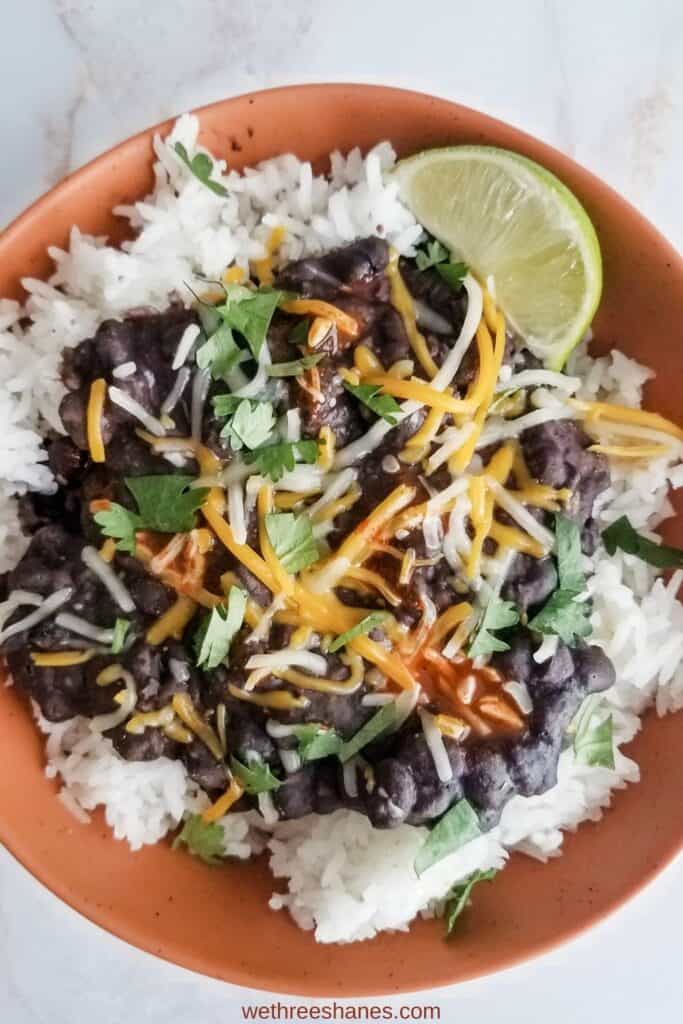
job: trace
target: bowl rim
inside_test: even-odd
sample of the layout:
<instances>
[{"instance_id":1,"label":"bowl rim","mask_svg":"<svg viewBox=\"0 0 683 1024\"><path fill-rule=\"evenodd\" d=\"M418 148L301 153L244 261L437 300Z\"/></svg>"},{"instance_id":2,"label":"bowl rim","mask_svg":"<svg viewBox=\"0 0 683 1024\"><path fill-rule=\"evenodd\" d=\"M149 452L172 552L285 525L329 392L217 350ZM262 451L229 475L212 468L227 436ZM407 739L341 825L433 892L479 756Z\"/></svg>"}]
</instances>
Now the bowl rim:
<instances>
[{"instance_id":1,"label":"bowl rim","mask_svg":"<svg viewBox=\"0 0 683 1024\"><path fill-rule=\"evenodd\" d=\"M412 98L428 99L484 120L491 127L512 130L521 147L527 145L568 162L604 193L624 212L637 219L641 231L660 246L665 248L683 283L683 260L674 246L645 216L608 184L558 149L513 125L455 101L418 90L372 83L338 81L296 83L230 96L188 111L201 120L208 113L229 108L232 103L303 93L326 94L331 98L340 90L360 91L367 94L398 94L408 100ZM60 884L59 878L44 871L39 857L20 850L21 844L18 834L8 834L0 819L0 841L17 862L59 899L103 930L142 951L184 968L258 992L266 991L312 997L331 997L329 992L307 981L306 988L284 984L278 978L278 988L269 984L266 978L256 979L237 965L222 973L207 969L199 957L187 952L161 952L139 937L131 938L125 928L104 911L97 909ZM401 992L432 991L499 972L552 951L603 921L649 885L683 850L683 831L679 838L657 854L655 862L606 907L591 911L582 922L560 931L556 936L536 942L532 949L510 954L501 965L473 970L454 982L447 979L438 980L426 989L419 985L400 986L394 990L364 986L353 992L341 993L342 997L370 997ZM116 154L132 148L156 134L165 134L180 115L176 114L113 145L67 175L12 219L0 234L0 250L12 247L18 235L25 230L53 204L75 187L81 187L85 181ZM253 988L254 979L263 984L263 988Z\"/></svg>"}]
</instances>

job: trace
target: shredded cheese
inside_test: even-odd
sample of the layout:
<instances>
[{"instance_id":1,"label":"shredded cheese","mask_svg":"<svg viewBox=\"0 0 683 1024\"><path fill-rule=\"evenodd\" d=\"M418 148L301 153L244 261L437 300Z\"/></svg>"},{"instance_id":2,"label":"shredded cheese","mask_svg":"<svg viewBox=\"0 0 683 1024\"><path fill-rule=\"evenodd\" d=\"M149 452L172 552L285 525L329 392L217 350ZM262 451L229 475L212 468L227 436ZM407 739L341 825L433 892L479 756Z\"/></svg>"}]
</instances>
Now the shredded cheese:
<instances>
[{"instance_id":1,"label":"shredded cheese","mask_svg":"<svg viewBox=\"0 0 683 1024\"><path fill-rule=\"evenodd\" d=\"M266 256L258 260L252 261L254 272L261 286L268 286L272 284L274 279L273 264L274 256L282 244L286 233L285 229L281 224L272 229L265 244Z\"/></svg>"},{"instance_id":2,"label":"shredded cheese","mask_svg":"<svg viewBox=\"0 0 683 1024\"><path fill-rule=\"evenodd\" d=\"M320 430L318 440L318 464L324 472L328 472L332 467L334 460L336 445L335 434L328 425L323 425Z\"/></svg>"},{"instance_id":3,"label":"shredded cheese","mask_svg":"<svg viewBox=\"0 0 683 1024\"><path fill-rule=\"evenodd\" d=\"M172 724L176 715L170 704L160 709L147 712L141 712L136 714L130 718L125 727L126 732L133 735L142 735L147 727L166 727Z\"/></svg>"},{"instance_id":4,"label":"shredded cheese","mask_svg":"<svg viewBox=\"0 0 683 1024\"><path fill-rule=\"evenodd\" d=\"M354 349L354 365L361 376L371 373L380 372L384 372L382 364L380 360L370 348L364 344L358 344Z\"/></svg>"},{"instance_id":5,"label":"shredded cheese","mask_svg":"<svg viewBox=\"0 0 683 1024\"><path fill-rule=\"evenodd\" d=\"M193 600L186 596L179 596L175 603L150 626L146 633L146 642L153 646L158 646L170 637L180 640L186 627L194 615L197 605Z\"/></svg>"},{"instance_id":6,"label":"shredded cheese","mask_svg":"<svg viewBox=\"0 0 683 1024\"><path fill-rule=\"evenodd\" d=\"M418 329L417 324L415 307L412 297L401 276L398 263L399 259L398 251L392 249L386 271L390 286L390 295L392 304L401 317L412 349L426 374L432 379L437 375L438 368L430 353L425 339Z\"/></svg>"},{"instance_id":7,"label":"shredded cheese","mask_svg":"<svg viewBox=\"0 0 683 1024\"><path fill-rule=\"evenodd\" d=\"M661 431L674 437L679 440L683 440L683 429L676 424L659 414L616 404L570 399L569 404L580 413L589 418L593 422L603 420L621 423L631 423L648 427Z\"/></svg>"},{"instance_id":8,"label":"shredded cheese","mask_svg":"<svg viewBox=\"0 0 683 1024\"><path fill-rule=\"evenodd\" d=\"M632 459L648 459L660 457L671 454L671 449L669 446L657 444L645 444L629 446L604 444L594 444L587 450L613 458Z\"/></svg>"},{"instance_id":9,"label":"shredded cheese","mask_svg":"<svg viewBox=\"0 0 683 1024\"><path fill-rule=\"evenodd\" d=\"M96 463L103 463L105 459L105 449L102 434L102 419L105 399L107 391L107 385L104 378L98 378L91 383L86 419L88 447L92 461Z\"/></svg>"},{"instance_id":10,"label":"shredded cheese","mask_svg":"<svg viewBox=\"0 0 683 1024\"><path fill-rule=\"evenodd\" d=\"M338 330L352 338L359 337L359 325L354 318L337 307L322 300L310 299L295 299L286 301L280 305L281 310L287 313L304 316L322 317L332 322Z\"/></svg>"},{"instance_id":11,"label":"shredded cheese","mask_svg":"<svg viewBox=\"0 0 683 1024\"><path fill-rule=\"evenodd\" d=\"M218 761L222 761L223 755L219 738L211 727L197 711L188 693L175 693L172 698L172 708L179 718L197 737L210 751Z\"/></svg>"},{"instance_id":12,"label":"shredded cheese","mask_svg":"<svg viewBox=\"0 0 683 1024\"><path fill-rule=\"evenodd\" d=\"M202 816L202 821L206 824L214 823L224 816L236 802L240 799L244 792L244 788L240 782L233 776L229 786L225 793L214 802L210 807L203 811Z\"/></svg>"},{"instance_id":13,"label":"shredded cheese","mask_svg":"<svg viewBox=\"0 0 683 1024\"><path fill-rule=\"evenodd\" d=\"M436 390L428 384L416 378L405 380L394 377L387 373L372 373L362 378L363 383L381 387L382 391L387 394L404 399L409 399L439 410L443 412L462 414L474 412L475 406L470 400L457 399L449 392Z\"/></svg>"},{"instance_id":14,"label":"shredded cheese","mask_svg":"<svg viewBox=\"0 0 683 1024\"><path fill-rule=\"evenodd\" d=\"M297 697L288 691L284 690L272 690L265 693L251 693L241 689L232 683L228 683L228 689L231 695L237 699L259 706L280 710L289 710L307 707L310 702L306 697Z\"/></svg>"},{"instance_id":15,"label":"shredded cheese","mask_svg":"<svg viewBox=\"0 0 683 1024\"><path fill-rule=\"evenodd\" d=\"M429 634L427 642L432 647L436 646L442 642L448 634L454 630L456 626L463 622L473 611L472 606L467 602L461 602L447 609L438 617Z\"/></svg>"},{"instance_id":16,"label":"shredded cheese","mask_svg":"<svg viewBox=\"0 0 683 1024\"><path fill-rule=\"evenodd\" d=\"M87 649L82 651L78 650L65 650L50 652L31 652L30 656L33 663L38 667L64 667L73 666L85 663L91 660L98 653L93 649Z\"/></svg>"}]
</instances>

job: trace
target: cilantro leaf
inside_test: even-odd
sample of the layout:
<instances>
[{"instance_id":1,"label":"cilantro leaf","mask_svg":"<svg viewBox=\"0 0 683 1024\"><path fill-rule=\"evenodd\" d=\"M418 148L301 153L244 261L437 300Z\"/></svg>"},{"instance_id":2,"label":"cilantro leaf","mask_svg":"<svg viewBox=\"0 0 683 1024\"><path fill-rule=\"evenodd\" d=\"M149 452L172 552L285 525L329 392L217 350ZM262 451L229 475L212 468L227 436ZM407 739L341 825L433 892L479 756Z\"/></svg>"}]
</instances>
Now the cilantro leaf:
<instances>
[{"instance_id":1,"label":"cilantro leaf","mask_svg":"<svg viewBox=\"0 0 683 1024\"><path fill-rule=\"evenodd\" d=\"M477 870L461 882L453 886L447 895L444 916L446 920L446 937L452 933L457 920L471 901L471 894L474 886L480 882L492 880L498 873L496 869L491 869L486 871Z\"/></svg>"},{"instance_id":2,"label":"cilantro leaf","mask_svg":"<svg viewBox=\"0 0 683 1024\"><path fill-rule=\"evenodd\" d=\"M280 377L299 376L308 369L314 366L324 358L324 353L305 355L299 359L287 362L272 364L265 369L269 377Z\"/></svg>"},{"instance_id":3,"label":"cilantro leaf","mask_svg":"<svg viewBox=\"0 0 683 1024\"><path fill-rule=\"evenodd\" d=\"M282 513L268 513L265 518L266 533L271 544L284 569L290 573L295 573L317 561L319 554L310 519L306 514Z\"/></svg>"},{"instance_id":4,"label":"cilantro leaf","mask_svg":"<svg viewBox=\"0 0 683 1024\"><path fill-rule=\"evenodd\" d=\"M377 415L381 417L392 426L397 424L396 414L400 413L400 407L393 396L381 393L381 387L376 385L362 384L355 385L344 380L344 388Z\"/></svg>"},{"instance_id":5,"label":"cilantro leaf","mask_svg":"<svg viewBox=\"0 0 683 1024\"><path fill-rule=\"evenodd\" d=\"M550 597L544 606L529 622L529 627L543 634L559 636L565 644L572 644L579 638L589 635L591 631L588 607L585 602L577 602L576 598L585 588L585 578L582 567L581 541L579 528L573 521L560 514L555 515L555 548L560 586Z\"/></svg>"},{"instance_id":6,"label":"cilantro leaf","mask_svg":"<svg viewBox=\"0 0 683 1024\"><path fill-rule=\"evenodd\" d=\"M629 554L634 555L649 564L659 568L679 567L683 565L683 549L657 543L644 537L635 530L626 516L622 516L610 525L601 535L608 554L613 555L618 548Z\"/></svg>"},{"instance_id":7,"label":"cilantro leaf","mask_svg":"<svg viewBox=\"0 0 683 1024\"><path fill-rule=\"evenodd\" d=\"M387 612L375 612L366 616L356 625L345 632L337 636L332 642L329 647L329 651L333 653L341 648L357 637L368 634L385 620L387 616Z\"/></svg>"},{"instance_id":8,"label":"cilantro leaf","mask_svg":"<svg viewBox=\"0 0 683 1024\"><path fill-rule=\"evenodd\" d=\"M555 517L555 550L558 567L560 589L578 594L585 590L585 578L582 567L581 537L577 524L567 517L557 513Z\"/></svg>"},{"instance_id":9,"label":"cilantro leaf","mask_svg":"<svg viewBox=\"0 0 683 1024\"><path fill-rule=\"evenodd\" d=\"M230 756L230 765L233 775L240 781L246 793L254 795L274 790L280 787L281 781L273 775L268 764L259 757L254 757L246 766L234 756Z\"/></svg>"},{"instance_id":10,"label":"cilantro leaf","mask_svg":"<svg viewBox=\"0 0 683 1024\"><path fill-rule=\"evenodd\" d=\"M101 529L104 536L113 538L117 540L116 549L134 555L136 543L135 532L143 527L139 516L117 503L111 502L108 509L97 512L94 516L95 521Z\"/></svg>"},{"instance_id":11,"label":"cilantro leaf","mask_svg":"<svg viewBox=\"0 0 683 1024\"><path fill-rule=\"evenodd\" d=\"M247 353L238 346L234 338L231 328L226 323L221 323L208 339L198 350L196 354L196 362L200 369L209 369L212 379L225 379L244 359L248 358Z\"/></svg>"},{"instance_id":12,"label":"cilantro leaf","mask_svg":"<svg viewBox=\"0 0 683 1024\"><path fill-rule=\"evenodd\" d=\"M203 503L208 493L208 488L190 488L193 478L189 476L172 474L134 477L125 478L126 485L138 504L138 529L145 529L165 533L187 532L196 526L196 511Z\"/></svg>"},{"instance_id":13,"label":"cilantro leaf","mask_svg":"<svg viewBox=\"0 0 683 1024\"><path fill-rule=\"evenodd\" d=\"M586 602L576 602L577 593L570 590L559 589L554 592L540 611L529 621L529 628L543 634L556 635L566 644L571 645L578 638L584 637L590 634L591 628Z\"/></svg>"},{"instance_id":14,"label":"cilantro leaf","mask_svg":"<svg viewBox=\"0 0 683 1024\"><path fill-rule=\"evenodd\" d=\"M349 760L376 738L394 725L396 721L397 713L395 702L391 702L384 705L349 739L344 742L338 752L339 760L343 763Z\"/></svg>"},{"instance_id":15,"label":"cilantro leaf","mask_svg":"<svg viewBox=\"0 0 683 1024\"><path fill-rule=\"evenodd\" d=\"M200 814L196 814L187 818L180 833L175 838L172 845L173 849L177 849L183 845L187 847L190 853L198 857L208 864L214 865L221 862L221 858L225 856L224 843L225 837L223 827L217 823L205 824Z\"/></svg>"},{"instance_id":16,"label":"cilantro leaf","mask_svg":"<svg viewBox=\"0 0 683 1024\"><path fill-rule=\"evenodd\" d=\"M191 160L185 146L180 142L176 142L174 147L175 151L183 162L198 180L217 195L224 197L228 194L227 189L223 185L218 182L211 180L210 176L213 169L213 161L206 153L202 152L196 153Z\"/></svg>"},{"instance_id":17,"label":"cilantro leaf","mask_svg":"<svg viewBox=\"0 0 683 1024\"><path fill-rule=\"evenodd\" d=\"M515 625L519 620L519 615L512 602L502 600L494 595L489 601L485 608L478 624L476 632L469 648L468 655L471 659L496 652L509 650L509 644L493 635L492 631L509 627Z\"/></svg>"},{"instance_id":18,"label":"cilantro leaf","mask_svg":"<svg viewBox=\"0 0 683 1024\"><path fill-rule=\"evenodd\" d=\"M232 641L242 626L247 602L247 593L240 588L232 586L228 596L227 605L223 603L215 607L205 616L194 637L196 664L206 670L213 670L227 658Z\"/></svg>"},{"instance_id":19,"label":"cilantro leaf","mask_svg":"<svg viewBox=\"0 0 683 1024\"><path fill-rule=\"evenodd\" d=\"M111 653L116 654L120 653L124 646L126 636L131 624L130 620L117 617L115 621L111 646Z\"/></svg>"},{"instance_id":20,"label":"cilantro leaf","mask_svg":"<svg viewBox=\"0 0 683 1024\"><path fill-rule=\"evenodd\" d=\"M440 263L434 267L442 278L453 290L458 291L462 285L462 283L467 274L469 269L466 263L460 262L450 263Z\"/></svg>"},{"instance_id":21,"label":"cilantro leaf","mask_svg":"<svg viewBox=\"0 0 683 1024\"><path fill-rule=\"evenodd\" d=\"M237 406L231 418L222 430L220 436L228 440L233 451L238 451L244 448L252 450L262 446L272 434L276 422L273 407L270 402L251 401L247 399L242 399Z\"/></svg>"},{"instance_id":22,"label":"cilantro leaf","mask_svg":"<svg viewBox=\"0 0 683 1024\"><path fill-rule=\"evenodd\" d=\"M290 331L288 337L288 341L293 345L305 345L307 341L310 326L310 322L309 318L304 318L294 325Z\"/></svg>"},{"instance_id":23,"label":"cilantro leaf","mask_svg":"<svg viewBox=\"0 0 683 1024\"><path fill-rule=\"evenodd\" d=\"M344 742L341 736L333 729L314 723L306 723L306 724L294 726L294 733L298 741L298 753L303 763L338 754Z\"/></svg>"},{"instance_id":24,"label":"cilantro leaf","mask_svg":"<svg viewBox=\"0 0 683 1024\"><path fill-rule=\"evenodd\" d=\"M477 814L466 799L461 799L444 814L431 831L418 853L414 863L414 868L418 877L433 865L479 836L481 832Z\"/></svg>"},{"instance_id":25,"label":"cilantro leaf","mask_svg":"<svg viewBox=\"0 0 683 1024\"><path fill-rule=\"evenodd\" d=\"M310 464L316 461L318 450L317 441L311 440L290 442L280 441L269 445L263 446L256 450L245 453L244 460L249 464L255 466L257 472L277 482L281 479L285 471L293 471L297 460Z\"/></svg>"},{"instance_id":26,"label":"cilantro leaf","mask_svg":"<svg viewBox=\"0 0 683 1024\"><path fill-rule=\"evenodd\" d=\"M258 358L274 313L284 295L282 291L268 288L264 288L254 291L241 285L229 284L226 288L226 302L216 307L225 324L245 337L254 358Z\"/></svg>"},{"instance_id":27,"label":"cilantro leaf","mask_svg":"<svg viewBox=\"0 0 683 1024\"><path fill-rule=\"evenodd\" d=\"M611 713L595 725L593 719L599 711L600 698L588 697L577 716L574 737L574 750L577 763L614 769L613 724Z\"/></svg>"},{"instance_id":28,"label":"cilantro leaf","mask_svg":"<svg viewBox=\"0 0 683 1024\"><path fill-rule=\"evenodd\" d=\"M426 244L426 251L423 249L418 249L416 253L415 260L418 268L421 272L449 259L449 251L438 240L434 239Z\"/></svg>"}]
</instances>

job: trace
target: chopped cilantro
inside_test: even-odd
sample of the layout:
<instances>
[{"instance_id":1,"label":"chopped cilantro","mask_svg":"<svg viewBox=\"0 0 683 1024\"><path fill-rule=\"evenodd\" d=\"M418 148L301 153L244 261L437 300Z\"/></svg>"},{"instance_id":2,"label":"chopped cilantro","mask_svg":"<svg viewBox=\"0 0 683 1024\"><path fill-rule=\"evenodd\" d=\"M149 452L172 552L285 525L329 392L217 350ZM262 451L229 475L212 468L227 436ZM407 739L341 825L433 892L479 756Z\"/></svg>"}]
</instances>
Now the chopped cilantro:
<instances>
[{"instance_id":1,"label":"chopped cilantro","mask_svg":"<svg viewBox=\"0 0 683 1024\"><path fill-rule=\"evenodd\" d=\"M446 283L454 290L459 290L468 272L468 268L467 264L460 262L450 263L439 263L435 268Z\"/></svg>"},{"instance_id":2,"label":"chopped cilantro","mask_svg":"<svg viewBox=\"0 0 683 1024\"><path fill-rule=\"evenodd\" d=\"M294 325L290 331L288 337L288 341L293 345L305 345L307 341L310 324L309 318L304 318Z\"/></svg>"},{"instance_id":3,"label":"chopped cilantro","mask_svg":"<svg viewBox=\"0 0 683 1024\"><path fill-rule=\"evenodd\" d=\"M578 526L571 520L560 514L555 515L555 548L560 586L550 597L544 606L529 622L529 627L543 634L559 636L565 644L572 644L579 638L589 635L591 631L588 607L585 602L578 602L577 598L585 588L585 577L583 573L580 534Z\"/></svg>"},{"instance_id":4,"label":"chopped cilantro","mask_svg":"<svg viewBox=\"0 0 683 1024\"><path fill-rule=\"evenodd\" d=\"M174 850L185 845L190 853L198 857L208 864L214 865L220 863L225 854L225 835L222 825L215 823L208 824L203 821L201 815L195 814L187 818L180 833L175 838L172 845Z\"/></svg>"},{"instance_id":5,"label":"chopped cilantro","mask_svg":"<svg viewBox=\"0 0 683 1024\"><path fill-rule=\"evenodd\" d=\"M196 524L196 511L204 501L208 493L206 488L189 489L193 478L185 475L157 475L125 478L126 486L136 500L138 512L133 512L116 503L111 503L108 509L97 512L94 517L104 535L117 539L117 549L130 553L135 553L135 533L141 529L165 533L177 533L190 531Z\"/></svg>"},{"instance_id":6,"label":"chopped cilantro","mask_svg":"<svg viewBox=\"0 0 683 1024\"><path fill-rule=\"evenodd\" d=\"M251 795L256 795L277 789L283 783L273 775L268 764L259 757L253 757L247 766L235 757L231 755L230 764L233 775L237 778L244 788L245 792Z\"/></svg>"},{"instance_id":7,"label":"chopped cilantro","mask_svg":"<svg viewBox=\"0 0 683 1024\"><path fill-rule=\"evenodd\" d=\"M387 612L374 612L365 617L356 625L345 632L337 636L332 642L329 647L329 651L333 653L341 648L357 637L368 634L385 620L387 616Z\"/></svg>"},{"instance_id":8,"label":"chopped cilantro","mask_svg":"<svg viewBox=\"0 0 683 1024\"><path fill-rule=\"evenodd\" d=\"M166 533L188 532L196 525L196 511L203 503L208 493L208 488L190 488L193 478L189 476L172 474L124 478L126 485L137 502L139 517L142 521L144 529Z\"/></svg>"},{"instance_id":9,"label":"chopped cilantro","mask_svg":"<svg viewBox=\"0 0 683 1024\"><path fill-rule=\"evenodd\" d=\"M242 625L247 602L247 593L240 588L233 586L230 590L227 602L214 607L211 612L206 614L194 637L194 646L197 666L209 670L214 669L227 658L232 642Z\"/></svg>"},{"instance_id":10,"label":"chopped cilantro","mask_svg":"<svg viewBox=\"0 0 683 1024\"><path fill-rule=\"evenodd\" d=\"M220 436L228 440L233 451L238 451L244 448L252 450L264 445L271 435L276 423L273 406L270 402L252 401L248 399L241 399L238 403L227 424L223 427Z\"/></svg>"},{"instance_id":11,"label":"chopped cilantro","mask_svg":"<svg viewBox=\"0 0 683 1024\"><path fill-rule=\"evenodd\" d=\"M266 372L269 377L280 377L299 376L308 369L314 366L324 358L324 353L305 355L299 359L280 363L272 364L268 366Z\"/></svg>"},{"instance_id":12,"label":"chopped cilantro","mask_svg":"<svg viewBox=\"0 0 683 1024\"><path fill-rule=\"evenodd\" d=\"M576 523L567 517L558 513L555 516L555 550L558 567L558 572L561 589L579 594L585 589L585 577L583 572L580 531Z\"/></svg>"},{"instance_id":13,"label":"chopped cilantro","mask_svg":"<svg viewBox=\"0 0 683 1024\"><path fill-rule=\"evenodd\" d=\"M477 870L461 882L453 886L447 895L444 913L446 924L446 937L452 933L457 920L471 901L471 894L475 885L483 881L491 881L497 874L497 870L491 869L486 871Z\"/></svg>"},{"instance_id":14,"label":"chopped cilantro","mask_svg":"<svg viewBox=\"0 0 683 1024\"><path fill-rule=\"evenodd\" d=\"M176 142L174 148L176 153L192 173L199 181L216 194L222 197L228 196L227 190L221 183L211 180L211 175L213 168L213 161L205 152L198 152L190 159L186 147L180 142Z\"/></svg>"},{"instance_id":15,"label":"chopped cilantro","mask_svg":"<svg viewBox=\"0 0 683 1024\"><path fill-rule=\"evenodd\" d=\"M294 734L298 741L298 753L303 763L338 754L344 742L341 736L333 729L314 723L306 723L306 724L294 726Z\"/></svg>"},{"instance_id":16,"label":"chopped cilantro","mask_svg":"<svg viewBox=\"0 0 683 1024\"><path fill-rule=\"evenodd\" d=\"M493 635L493 631L514 626L519 620L519 615L512 602L502 600L498 596L493 596L484 609L468 652L470 659L496 652L509 650L509 644Z\"/></svg>"},{"instance_id":17,"label":"chopped cilantro","mask_svg":"<svg viewBox=\"0 0 683 1024\"><path fill-rule=\"evenodd\" d=\"M567 590L559 589L554 592L540 611L529 622L529 628L546 635L557 635L566 644L573 644L577 638L585 637L591 633L591 627L585 602L577 602L577 593Z\"/></svg>"},{"instance_id":18,"label":"chopped cilantro","mask_svg":"<svg viewBox=\"0 0 683 1024\"><path fill-rule=\"evenodd\" d=\"M419 270L423 271L449 259L449 251L438 240L434 239L427 243L426 249L418 249L415 258L416 264Z\"/></svg>"},{"instance_id":19,"label":"chopped cilantro","mask_svg":"<svg viewBox=\"0 0 683 1024\"><path fill-rule=\"evenodd\" d=\"M117 540L116 549L134 555L136 542L135 536L136 530L143 528L138 516L117 503L111 502L108 509L97 512L94 516L95 522L99 525L104 536L113 538Z\"/></svg>"},{"instance_id":20,"label":"chopped cilantro","mask_svg":"<svg viewBox=\"0 0 683 1024\"><path fill-rule=\"evenodd\" d=\"M584 702L575 721L574 746L575 758L577 763L614 769L613 722L611 714L594 722L595 716L600 714L600 695L591 695Z\"/></svg>"},{"instance_id":21,"label":"chopped cilantro","mask_svg":"<svg viewBox=\"0 0 683 1024\"><path fill-rule=\"evenodd\" d=\"M293 470L297 461L311 464L316 461L318 450L317 442L312 439L302 441L279 441L273 444L263 446L256 450L245 453L244 458L247 463L255 466L257 472L277 482L281 479L285 472Z\"/></svg>"},{"instance_id":22,"label":"chopped cilantro","mask_svg":"<svg viewBox=\"0 0 683 1024\"><path fill-rule=\"evenodd\" d=\"M265 520L266 532L277 557L286 571L290 573L295 573L317 561L319 554L310 519L305 514L283 513L278 512L266 515Z\"/></svg>"},{"instance_id":23,"label":"chopped cilantro","mask_svg":"<svg viewBox=\"0 0 683 1024\"><path fill-rule=\"evenodd\" d=\"M344 380L344 388L377 415L381 417L393 427L397 422L396 416L401 410L394 397L381 393L381 387L376 385L362 384L355 385Z\"/></svg>"},{"instance_id":24,"label":"chopped cilantro","mask_svg":"<svg viewBox=\"0 0 683 1024\"><path fill-rule=\"evenodd\" d=\"M245 338L254 357L258 358L274 313L284 295L283 291L267 288L261 288L255 291L241 285L229 284L226 288L226 302L215 308L227 326L237 331Z\"/></svg>"},{"instance_id":25,"label":"chopped cilantro","mask_svg":"<svg viewBox=\"0 0 683 1024\"><path fill-rule=\"evenodd\" d=\"M247 353L237 345L230 327L225 323L220 323L218 327L198 350L196 354L196 361L200 369L209 369L212 379L225 379L244 359L248 358Z\"/></svg>"},{"instance_id":26,"label":"chopped cilantro","mask_svg":"<svg viewBox=\"0 0 683 1024\"><path fill-rule=\"evenodd\" d=\"M683 567L683 549L656 543L641 535L635 530L626 516L622 516L613 523L601 534L606 549L611 556L618 549L635 556L649 564L659 568Z\"/></svg>"},{"instance_id":27,"label":"chopped cilantro","mask_svg":"<svg viewBox=\"0 0 683 1024\"><path fill-rule=\"evenodd\" d=\"M349 739L342 744L338 752L339 760L343 763L349 760L376 738L394 725L396 721L397 713L395 702L391 702L384 705Z\"/></svg>"},{"instance_id":28,"label":"chopped cilantro","mask_svg":"<svg viewBox=\"0 0 683 1024\"><path fill-rule=\"evenodd\" d=\"M418 877L433 865L479 836L481 832L477 814L465 798L456 803L442 816L434 827L418 852L414 865L415 871Z\"/></svg>"},{"instance_id":29,"label":"chopped cilantro","mask_svg":"<svg viewBox=\"0 0 683 1024\"><path fill-rule=\"evenodd\" d=\"M111 646L111 653L116 654L120 653L124 646L126 636L131 624L130 620L117 617L115 621Z\"/></svg>"}]
</instances>

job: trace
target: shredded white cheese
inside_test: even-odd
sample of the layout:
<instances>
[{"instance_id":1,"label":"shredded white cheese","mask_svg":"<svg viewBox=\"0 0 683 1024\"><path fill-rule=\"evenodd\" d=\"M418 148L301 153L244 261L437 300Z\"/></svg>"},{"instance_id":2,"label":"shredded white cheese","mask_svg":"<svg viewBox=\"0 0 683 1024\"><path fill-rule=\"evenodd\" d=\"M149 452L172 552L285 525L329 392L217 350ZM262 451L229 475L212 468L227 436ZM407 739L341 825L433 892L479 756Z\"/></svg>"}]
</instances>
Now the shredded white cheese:
<instances>
[{"instance_id":1,"label":"shredded white cheese","mask_svg":"<svg viewBox=\"0 0 683 1024\"><path fill-rule=\"evenodd\" d=\"M195 342L200 334L200 327L196 324L190 324L185 329L177 346L172 365L172 370L179 370L186 361L190 353Z\"/></svg>"},{"instance_id":2,"label":"shredded white cheese","mask_svg":"<svg viewBox=\"0 0 683 1024\"><path fill-rule=\"evenodd\" d=\"M108 390L108 394L111 401L135 418L151 433L156 436L161 437L165 435L166 431L164 427L158 419L152 415L136 400L126 392L114 386L110 386Z\"/></svg>"},{"instance_id":3,"label":"shredded white cheese","mask_svg":"<svg viewBox=\"0 0 683 1024\"><path fill-rule=\"evenodd\" d=\"M81 558L85 565L97 576L119 606L125 612L135 612L135 605L131 596L123 583L118 577L110 565L102 558L94 547L86 545L81 552Z\"/></svg>"}]
</instances>

